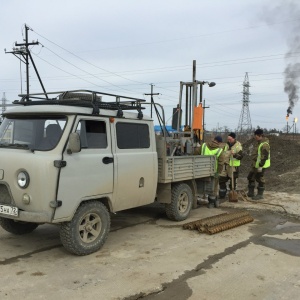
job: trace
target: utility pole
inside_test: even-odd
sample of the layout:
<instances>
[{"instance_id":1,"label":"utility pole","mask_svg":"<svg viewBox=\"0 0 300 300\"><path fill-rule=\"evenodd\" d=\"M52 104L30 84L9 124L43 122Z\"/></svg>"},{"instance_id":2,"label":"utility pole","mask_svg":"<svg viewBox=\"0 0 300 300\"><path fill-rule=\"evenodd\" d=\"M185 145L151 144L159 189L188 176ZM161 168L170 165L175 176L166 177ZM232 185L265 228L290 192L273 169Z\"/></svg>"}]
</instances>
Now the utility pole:
<instances>
[{"instance_id":1,"label":"utility pole","mask_svg":"<svg viewBox=\"0 0 300 300\"><path fill-rule=\"evenodd\" d=\"M151 119L152 117L152 108L154 103L153 96L155 95L159 95L159 93L153 93L153 89L154 85L152 83L151 85L151 93L150 94L148 93L143 94L146 95L151 95L151 106L150 104L151 112Z\"/></svg>"},{"instance_id":2,"label":"utility pole","mask_svg":"<svg viewBox=\"0 0 300 300\"><path fill-rule=\"evenodd\" d=\"M48 100L48 97L36 67L30 52L29 46L38 45L40 45L39 44L38 40L37 42L34 41L30 43L28 41L28 30L31 30L30 29L25 23L25 36L24 43L15 43L15 46L20 48L13 48L13 51L9 52L6 52L6 48L4 53L11 53L14 55L24 63L25 63L26 67L26 81L27 91L26 89L27 95L27 101L29 98L29 86L30 88L29 79L29 59L30 59L40 83L46 97ZM23 60L19 57L16 55L22 56Z\"/></svg>"}]
</instances>

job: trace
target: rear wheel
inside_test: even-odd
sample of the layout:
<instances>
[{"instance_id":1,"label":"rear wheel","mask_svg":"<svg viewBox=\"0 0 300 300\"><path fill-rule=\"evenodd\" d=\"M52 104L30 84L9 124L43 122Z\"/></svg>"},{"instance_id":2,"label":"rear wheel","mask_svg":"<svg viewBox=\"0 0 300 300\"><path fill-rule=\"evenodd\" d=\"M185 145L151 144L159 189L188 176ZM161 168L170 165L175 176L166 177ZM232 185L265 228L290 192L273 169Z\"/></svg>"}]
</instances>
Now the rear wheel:
<instances>
[{"instance_id":1,"label":"rear wheel","mask_svg":"<svg viewBox=\"0 0 300 300\"><path fill-rule=\"evenodd\" d=\"M0 217L0 226L6 231L16 235L21 235L25 234L30 233L37 228L39 224L35 223L28 222L24 222L16 221L12 219L8 219Z\"/></svg>"},{"instance_id":2,"label":"rear wheel","mask_svg":"<svg viewBox=\"0 0 300 300\"><path fill-rule=\"evenodd\" d=\"M186 219L189 215L191 208L192 208L193 196L191 188L187 184L183 183L179 183L181 184L175 184L172 186L171 197L171 202L170 204L166 204L166 213L168 218L175 221L181 221Z\"/></svg>"},{"instance_id":3,"label":"rear wheel","mask_svg":"<svg viewBox=\"0 0 300 300\"><path fill-rule=\"evenodd\" d=\"M93 201L91 202L83 203L78 208L72 220L61 224L60 233L61 242L68 251L77 255L88 255L100 249L106 241L110 228L110 216L108 211L104 205L99 202Z\"/></svg>"}]
</instances>

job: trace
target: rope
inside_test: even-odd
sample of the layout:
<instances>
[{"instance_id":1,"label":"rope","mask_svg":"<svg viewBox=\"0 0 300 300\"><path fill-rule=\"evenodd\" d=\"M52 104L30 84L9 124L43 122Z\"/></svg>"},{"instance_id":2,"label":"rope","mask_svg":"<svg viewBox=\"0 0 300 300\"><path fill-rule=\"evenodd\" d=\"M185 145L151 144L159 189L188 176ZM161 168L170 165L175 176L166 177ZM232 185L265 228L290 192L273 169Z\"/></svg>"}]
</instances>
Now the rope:
<instances>
[{"instance_id":1,"label":"rope","mask_svg":"<svg viewBox=\"0 0 300 300\"><path fill-rule=\"evenodd\" d=\"M241 196L244 201L246 201L257 204L260 203L258 204L263 204L268 205L281 207L287 214L287 210L284 208L285 207L279 204L274 204L262 201L252 200L249 199L245 191L244 190L240 190L239 192L238 190L239 195Z\"/></svg>"}]
</instances>

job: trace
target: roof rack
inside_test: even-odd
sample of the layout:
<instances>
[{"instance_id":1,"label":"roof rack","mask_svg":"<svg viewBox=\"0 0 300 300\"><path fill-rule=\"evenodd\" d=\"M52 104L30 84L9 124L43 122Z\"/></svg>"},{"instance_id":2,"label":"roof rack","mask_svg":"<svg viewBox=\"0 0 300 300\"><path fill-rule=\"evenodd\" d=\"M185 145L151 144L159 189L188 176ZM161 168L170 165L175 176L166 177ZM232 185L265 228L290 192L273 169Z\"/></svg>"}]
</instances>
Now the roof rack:
<instances>
[{"instance_id":1,"label":"roof rack","mask_svg":"<svg viewBox=\"0 0 300 300\"><path fill-rule=\"evenodd\" d=\"M47 93L25 94L20 94L21 100L16 100L12 103L26 106L37 105L65 105L83 107L89 107L93 108L92 114L99 114L101 109L117 110L117 116L122 118L123 114L123 110L137 110L139 120L143 117L141 110L146 109L140 105L147 100L136 98L123 96L112 94L93 91L87 90L70 90L72 91L51 92ZM107 96L114 97L116 101L111 101L107 102L102 101L103 96ZM55 97L52 98L48 95L52 95ZM122 101L121 99L127 99Z\"/></svg>"}]
</instances>

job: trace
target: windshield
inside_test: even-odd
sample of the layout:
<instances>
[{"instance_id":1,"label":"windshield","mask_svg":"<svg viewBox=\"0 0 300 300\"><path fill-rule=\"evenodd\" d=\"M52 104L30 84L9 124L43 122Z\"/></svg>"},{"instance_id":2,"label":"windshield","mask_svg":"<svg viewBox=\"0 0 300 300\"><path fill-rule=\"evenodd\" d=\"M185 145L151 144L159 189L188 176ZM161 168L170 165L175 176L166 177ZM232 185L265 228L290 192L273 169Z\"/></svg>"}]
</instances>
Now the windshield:
<instances>
[{"instance_id":1,"label":"windshield","mask_svg":"<svg viewBox=\"0 0 300 300\"><path fill-rule=\"evenodd\" d=\"M35 150L42 150L46 151L55 148L61 137L67 121L67 116L49 116L45 117L27 116L17 117L6 117L3 121L0 127L0 147L17 148Z\"/></svg>"}]
</instances>

